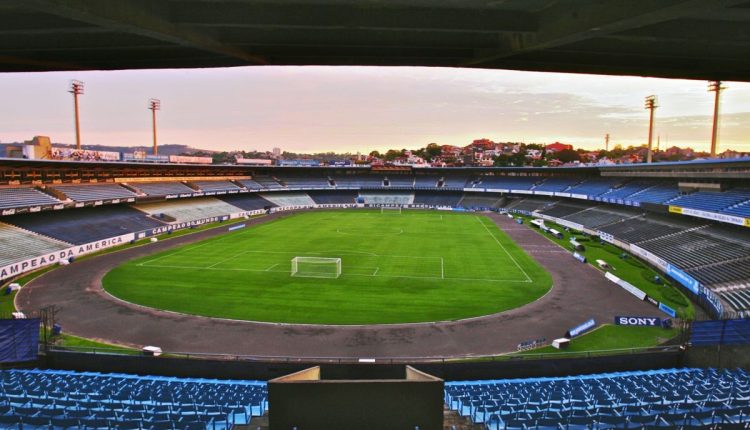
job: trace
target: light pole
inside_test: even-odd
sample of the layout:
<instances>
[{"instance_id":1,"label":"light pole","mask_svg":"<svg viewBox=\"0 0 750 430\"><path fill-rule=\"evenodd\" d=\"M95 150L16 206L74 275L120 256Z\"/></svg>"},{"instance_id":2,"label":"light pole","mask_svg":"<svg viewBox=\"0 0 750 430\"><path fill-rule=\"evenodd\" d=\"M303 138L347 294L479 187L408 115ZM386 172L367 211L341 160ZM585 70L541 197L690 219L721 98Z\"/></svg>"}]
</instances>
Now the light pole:
<instances>
[{"instance_id":1,"label":"light pole","mask_svg":"<svg viewBox=\"0 0 750 430\"><path fill-rule=\"evenodd\" d=\"M652 139L653 135L654 115L654 110L658 107L657 102L657 97L654 95L650 95L645 98L645 108L650 111L649 127L648 140L648 144L647 163L652 163Z\"/></svg>"},{"instance_id":2,"label":"light pole","mask_svg":"<svg viewBox=\"0 0 750 430\"><path fill-rule=\"evenodd\" d=\"M161 104L160 100L152 98L149 101L148 109L152 111L152 119L153 141L153 154L154 156L158 155L157 139L156 110L160 110Z\"/></svg>"},{"instance_id":3,"label":"light pole","mask_svg":"<svg viewBox=\"0 0 750 430\"><path fill-rule=\"evenodd\" d=\"M76 131L76 149L81 150L80 132L79 111L78 96L84 94L84 84L82 81L72 80L69 92L73 94L74 100L75 129Z\"/></svg>"},{"instance_id":4,"label":"light pole","mask_svg":"<svg viewBox=\"0 0 750 430\"><path fill-rule=\"evenodd\" d=\"M720 103L720 94L722 90L726 88L721 85L721 81L715 80L717 81L710 81L708 87L708 92L715 92L715 100L713 118L713 123L711 145L711 158L716 157L718 134L719 109Z\"/></svg>"}]
</instances>

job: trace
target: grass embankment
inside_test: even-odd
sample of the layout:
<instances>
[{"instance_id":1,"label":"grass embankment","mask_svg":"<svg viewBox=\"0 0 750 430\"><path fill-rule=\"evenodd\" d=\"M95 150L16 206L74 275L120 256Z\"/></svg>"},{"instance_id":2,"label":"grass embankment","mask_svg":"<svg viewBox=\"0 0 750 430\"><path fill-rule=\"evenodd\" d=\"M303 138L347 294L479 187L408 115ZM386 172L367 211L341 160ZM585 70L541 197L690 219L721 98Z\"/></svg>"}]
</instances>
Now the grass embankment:
<instances>
[{"instance_id":1,"label":"grass embankment","mask_svg":"<svg viewBox=\"0 0 750 430\"><path fill-rule=\"evenodd\" d=\"M660 273L632 255L609 243L601 243L599 239L571 230L566 232L564 227L549 221L545 221L545 225L555 229L562 233L563 237L559 239L536 228L532 228L567 250L573 251L569 241L572 236L587 249L578 252L587 258L588 263L599 269L595 260L603 260L613 267L613 274L637 287L656 300L664 303L676 310L680 318L692 320L695 314L695 310L692 303L678 288L673 285ZM657 275L662 279L663 284L657 284L654 280ZM523 217L525 222L531 221L531 217Z\"/></svg>"}]
</instances>

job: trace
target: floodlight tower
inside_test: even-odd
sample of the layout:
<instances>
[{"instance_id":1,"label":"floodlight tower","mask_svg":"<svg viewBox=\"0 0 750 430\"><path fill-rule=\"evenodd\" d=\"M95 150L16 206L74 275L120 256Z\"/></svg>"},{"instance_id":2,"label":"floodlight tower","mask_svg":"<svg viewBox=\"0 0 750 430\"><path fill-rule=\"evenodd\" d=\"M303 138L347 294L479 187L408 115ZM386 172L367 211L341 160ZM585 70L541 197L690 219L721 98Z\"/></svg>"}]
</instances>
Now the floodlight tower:
<instances>
[{"instance_id":1,"label":"floodlight tower","mask_svg":"<svg viewBox=\"0 0 750 430\"><path fill-rule=\"evenodd\" d=\"M158 155L157 138L156 112L156 111L160 109L161 104L159 99L151 98L149 101L148 109L152 111L152 119L153 141L153 155Z\"/></svg>"},{"instance_id":2,"label":"floodlight tower","mask_svg":"<svg viewBox=\"0 0 750 430\"><path fill-rule=\"evenodd\" d=\"M714 81L710 81L708 85L708 92L715 92L715 100L713 118L713 123L711 145L711 158L716 157L716 155L718 136L719 109L720 103L720 94L722 90L726 88L721 85L721 81L718 80Z\"/></svg>"},{"instance_id":3,"label":"floodlight tower","mask_svg":"<svg viewBox=\"0 0 750 430\"><path fill-rule=\"evenodd\" d=\"M84 82L76 80L72 80L71 83L69 92L73 94L74 100L75 129L76 131L76 149L81 150L80 132L79 111L78 96L84 94Z\"/></svg>"},{"instance_id":4,"label":"floodlight tower","mask_svg":"<svg viewBox=\"0 0 750 430\"><path fill-rule=\"evenodd\" d=\"M650 95L645 98L645 109L648 109L650 112L649 129L648 138L648 144L647 163L652 163L652 139L653 135L654 115L654 110L658 107L656 95Z\"/></svg>"},{"instance_id":5,"label":"floodlight tower","mask_svg":"<svg viewBox=\"0 0 750 430\"><path fill-rule=\"evenodd\" d=\"M610 134L608 132L605 136L605 151L609 152L608 151L610 138Z\"/></svg>"}]
</instances>

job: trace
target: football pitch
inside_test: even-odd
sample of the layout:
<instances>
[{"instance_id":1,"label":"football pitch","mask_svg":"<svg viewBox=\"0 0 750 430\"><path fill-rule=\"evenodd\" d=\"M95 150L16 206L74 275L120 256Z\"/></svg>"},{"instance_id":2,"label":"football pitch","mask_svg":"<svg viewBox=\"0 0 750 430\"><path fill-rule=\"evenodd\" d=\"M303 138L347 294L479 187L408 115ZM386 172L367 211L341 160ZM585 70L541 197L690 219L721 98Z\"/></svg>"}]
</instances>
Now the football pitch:
<instances>
[{"instance_id":1,"label":"football pitch","mask_svg":"<svg viewBox=\"0 0 750 430\"><path fill-rule=\"evenodd\" d=\"M270 322L319 324L365 324L423 322L461 319L499 312L524 305L544 295L551 287L551 277L488 218L479 214L430 211L381 212L377 210L343 210L299 213L256 226L241 229L207 240L127 262L108 273L103 280L104 288L111 294L126 301L150 307L203 316ZM296 257L340 259L340 276L334 263L320 266L324 276L307 273L301 266L297 274L292 274L292 260Z\"/></svg>"}]
</instances>

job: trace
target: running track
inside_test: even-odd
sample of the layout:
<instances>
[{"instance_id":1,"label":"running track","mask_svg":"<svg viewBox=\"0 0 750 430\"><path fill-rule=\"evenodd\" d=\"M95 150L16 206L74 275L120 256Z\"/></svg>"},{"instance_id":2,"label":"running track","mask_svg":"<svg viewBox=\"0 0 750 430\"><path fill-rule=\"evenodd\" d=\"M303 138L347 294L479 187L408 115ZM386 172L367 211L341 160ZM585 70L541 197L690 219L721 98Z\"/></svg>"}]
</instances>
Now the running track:
<instances>
[{"instance_id":1,"label":"running track","mask_svg":"<svg viewBox=\"0 0 750 430\"><path fill-rule=\"evenodd\" d=\"M47 273L25 286L16 297L16 305L22 310L34 310L51 305L58 306L57 321L66 333L132 346L154 345L171 352L310 358L342 357L351 358L430 358L497 354L516 350L517 343L542 337L551 340L562 336L566 331L592 317L599 323L611 323L616 315L661 316L655 307L639 300L605 279L602 273L589 265L579 263L565 251L525 225L519 225L505 215L488 214L491 219L544 267L553 277L553 287L549 293L535 302L513 310L468 320L432 323L364 326L323 326L275 324L225 320L178 314L136 306L112 298L103 291L101 281L106 273L124 261L148 255L225 233L226 225L217 228L83 260ZM270 215L244 222L248 224L263 223L289 214Z\"/></svg>"}]
</instances>

